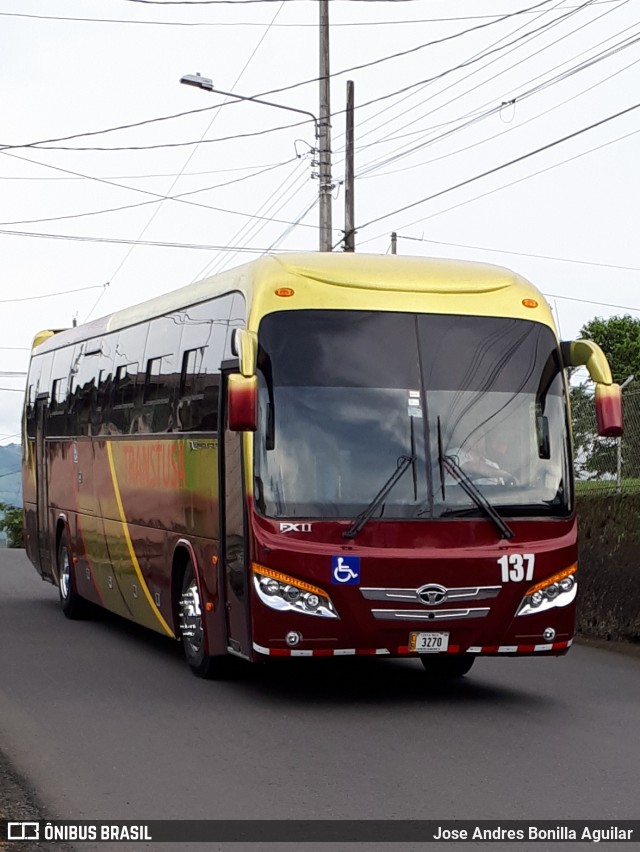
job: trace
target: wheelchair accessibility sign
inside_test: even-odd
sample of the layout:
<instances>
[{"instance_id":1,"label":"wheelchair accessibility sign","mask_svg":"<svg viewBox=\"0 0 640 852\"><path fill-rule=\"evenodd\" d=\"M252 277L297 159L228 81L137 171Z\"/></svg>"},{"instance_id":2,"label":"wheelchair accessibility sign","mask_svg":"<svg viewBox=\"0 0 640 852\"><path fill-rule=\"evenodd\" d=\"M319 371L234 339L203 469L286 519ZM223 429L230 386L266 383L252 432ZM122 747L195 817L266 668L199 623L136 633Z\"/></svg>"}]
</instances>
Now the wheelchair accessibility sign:
<instances>
[{"instance_id":1,"label":"wheelchair accessibility sign","mask_svg":"<svg viewBox=\"0 0 640 852\"><path fill-rule=\"evenodd\" d=\"M332 583L342 585L358 585L360 582L360 557L354 556L332 556Z\"/></svg>"}]
</instances>

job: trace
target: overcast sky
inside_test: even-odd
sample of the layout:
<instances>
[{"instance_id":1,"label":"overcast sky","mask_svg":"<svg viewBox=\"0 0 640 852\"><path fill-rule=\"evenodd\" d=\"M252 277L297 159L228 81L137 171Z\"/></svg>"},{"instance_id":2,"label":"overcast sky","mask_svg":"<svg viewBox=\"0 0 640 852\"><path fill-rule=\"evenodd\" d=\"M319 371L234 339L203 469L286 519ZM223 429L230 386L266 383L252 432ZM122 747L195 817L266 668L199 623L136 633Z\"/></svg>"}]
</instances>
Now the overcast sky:
<instances>
[{"instance_id":1,"label":"overcast sky","mask_svg":"<svg viewBox=\"0 0 640 852\"><path fill-rule=\"evenodd\" d=\"M272 251L318 249L317 180L312 179L313 122L294 112L245 102L223 105L224 97L178 84L181 76L200 72L221 89L318 114L318 3L314 0L154 2L143 0L0 0L1 101L0 216L2 335L0 350L0 444L18 440L24 378L11 376L27 369L29 345L36 331L92 319ZM564 338L573 337L593 315L640 314L638 236L640 96L640 0L330 0L330 51L334 197L334 243L339 251L344 221L344 113L347 79L355 82L357 251L387 254L392 230L398 232L398 253L480 260L513 268L535 283L549 299Z\"/></svg>"}]
</instances>

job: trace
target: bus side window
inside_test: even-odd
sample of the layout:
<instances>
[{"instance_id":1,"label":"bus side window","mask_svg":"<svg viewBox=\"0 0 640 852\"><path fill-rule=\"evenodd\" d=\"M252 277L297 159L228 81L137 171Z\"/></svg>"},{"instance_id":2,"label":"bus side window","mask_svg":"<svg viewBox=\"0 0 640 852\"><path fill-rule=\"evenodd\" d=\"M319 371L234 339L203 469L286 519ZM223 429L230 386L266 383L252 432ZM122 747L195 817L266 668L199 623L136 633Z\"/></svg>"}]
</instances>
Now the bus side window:
<instances>
[{"instance_id":1,"label":"bus side window","mask_svg":"<svg viewBox=\"0 0 640 852\"><path fill-rule=\"evenodd\" d=\"M209 347L199 347L200 348L185 351L183 356L178 407L177 411L178 427L180 431L217 431L217 417L220 376L219 372L212 372L216 365L210 363Z\"/></svg>"},{"instance_id":2,"label":"bus side window","mask_svg":"<svg viewBox=\"0 0 640 852\"><path fill-rule=\"evenodd\" d=\"M51 392L46 432L48 436L64 436L70 434L69 411L69 389L73 356L73 346L56 350L53 361Z\"/></svg>"},{"instance_id":3,"label":"bus side window","mask_svg":"<svg viewBox=\"0 0 640 852\"><path fill-rule=\"evenodd\" d=\"M143 422L149 431L156 432L164 432L168 430L171 418L171 388L167 383L162 364L169 360L165 357L148 358L143 393Z\"/></svg>"},{"instance_id":4,"label":"bus side window","mask_svg":"<svg viewBox=\"0 0 640 852\"><path fill-rule=\"evenodd\" d=\"M113 371L114 355L118 335L113 333L103 338L100 349L101 349L95 368L96 374L96 391L95 407L91 412L91 431L93 435L101 435L118 433L116 429L111 422L111 401L114 379Z\"/></svg>"},{"instance_id":5,"label":"bus side window","mask_svg":"<svg viewBox=\"0 0 640 852\"><path fill-rule=\"evenodd\" d=\"M143 420L139 421L147 430L158 433L176 430L176 417L175 410L177 390L179 378L179 358L178 354L183 327L176 316L172 315L160 317L150 321L145 348L145 360L146 366L144 384L142 395L142 412Z\"/></svg>"},{"instance_id":6,"label":"bus side window","mask_svg":"<svg viewBox=\"0 0 640 852\"><path fill-rule=\"evenodd\" d=\"M182 351L179 396L176 414L177 428L181 431L218 431L218 405L221 365L229 332L230 317L235 295L231 294L192 306L176 315L183 328L181 347Z\"/></svg>"},{"instance_id":7,"label":"bus side window","mask_svg":"<svg viewBox=\"0 0 640 852\"><path fill-rule=\"evenodd\" d=\"M125 407L132 406L135 401L138 372L139 363L135 362L130 364L120 365L116 370L113 400L114 407Z\"/></svg>"}]
</instances>

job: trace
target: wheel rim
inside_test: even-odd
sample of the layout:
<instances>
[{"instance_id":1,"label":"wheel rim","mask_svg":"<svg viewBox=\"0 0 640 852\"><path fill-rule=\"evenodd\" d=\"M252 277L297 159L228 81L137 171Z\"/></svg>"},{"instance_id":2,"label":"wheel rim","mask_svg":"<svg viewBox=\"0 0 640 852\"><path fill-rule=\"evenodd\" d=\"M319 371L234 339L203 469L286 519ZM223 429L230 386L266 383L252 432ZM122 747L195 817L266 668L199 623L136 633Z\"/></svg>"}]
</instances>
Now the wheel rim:
<instances>
[{"instance_id":1,"label":"wheel rim","mask_svg":"<svg viewBox=\"0 0 640 852\"><path fill-rule=\"evenodd\" d=\"M192 580L187 589L183 591L180 602L180 628L182 637L189 650L194 654L200 653L203 643L203 627L199 593L195 579Z\"/></svg>"},{"instance_id":2,"label":"wheel rim","mask_svg":"<svg viewBox=\"0 0 640 852\"><path fill-rule=\"evenodd\" d=\"M61 553L61 559L59 583L60 593L63 599L68 599L70 586L70 564L68 552L65 547Z\"/></svg>"}]
</instances>

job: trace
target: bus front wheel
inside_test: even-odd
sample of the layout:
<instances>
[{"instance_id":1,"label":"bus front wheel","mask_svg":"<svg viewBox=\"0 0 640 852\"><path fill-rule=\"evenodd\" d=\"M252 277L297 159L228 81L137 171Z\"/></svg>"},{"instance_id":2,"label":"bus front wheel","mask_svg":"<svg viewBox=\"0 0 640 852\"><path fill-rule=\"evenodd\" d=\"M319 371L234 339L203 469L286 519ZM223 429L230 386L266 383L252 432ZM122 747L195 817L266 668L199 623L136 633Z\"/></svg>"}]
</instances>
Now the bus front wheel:
<instances>
[{"instance_id":1,"label":"bus front wheel","mask_svg":"<svg viewBox=\"0 0 640 852\"><path fill-rule=\"evenodd\" d=\"M81 619L87 615L89 603L79 595L77 589L75 572L69 552L66 532L63 532L58 545L57 558L58 588L61 607L65 616L70 619Z\"/></svg>"},{"instance_id":2,"label":"bus front wheel","mask_svg":"<svg viewBox=\"0 0 640 852\"><path fill-rule=\"evenodd\" d=\"M204 628L199 589L195 575L193 564L189 559L185 569L178 609L180 635L185 656L188 664L195 675L202 678L213 678L221 675L226 657L214 657L207 654L205 648Z\"/></svg>"},{"instance_id":3,"label":"bus front wheel","mask_svg":"<svg viewBox=\"0 0 640 852\"><path fill-rule=\"evenodd\" d=\"M420 660L427 674L436 678L444 679L461 677L467 674L475 662L475 656L471 654L463 654L449 655L447 654L437 655L428 654L420 656Z\"/></svg>"}]
</instances>

